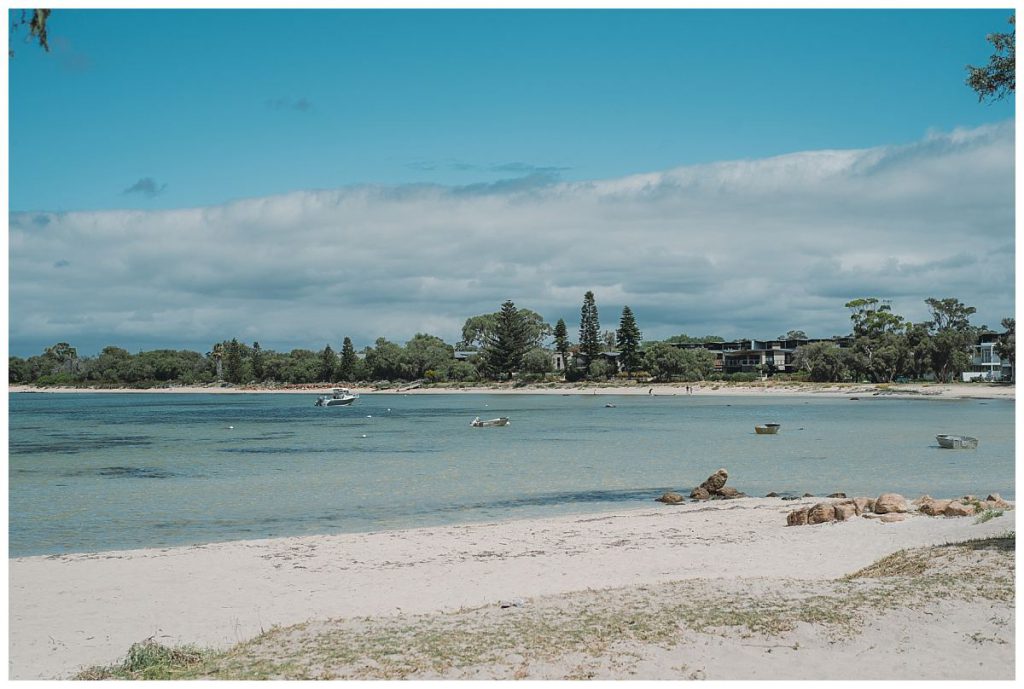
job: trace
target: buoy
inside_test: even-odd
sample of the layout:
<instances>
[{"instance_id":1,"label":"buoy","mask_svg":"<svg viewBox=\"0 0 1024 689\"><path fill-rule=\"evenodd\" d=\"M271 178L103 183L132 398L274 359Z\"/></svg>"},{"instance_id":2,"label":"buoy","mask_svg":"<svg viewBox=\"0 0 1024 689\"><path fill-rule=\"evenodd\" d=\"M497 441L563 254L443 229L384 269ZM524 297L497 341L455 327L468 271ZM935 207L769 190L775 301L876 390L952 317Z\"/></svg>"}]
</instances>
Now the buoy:
<instances>
[{"instance_id":1,"label":"buoy","mask_svg":"<svg viewBox=\"0 0 1024 689\"><path fill-rule=\"evenodd\" d=\"M363 438L367 438L367 435L366 434L362 434L361 438L362 437Z\"/></svg>"},{"instance_id":2,"label":"buoy","mask_svg":"<svg viewBox=\"0 0 1024 689\"><path fill-rule=\"evenodd\" d=\"M227 425L227 429L233 429L234 427L229 425L228 427Z\"/></svg>"}]
</instances>

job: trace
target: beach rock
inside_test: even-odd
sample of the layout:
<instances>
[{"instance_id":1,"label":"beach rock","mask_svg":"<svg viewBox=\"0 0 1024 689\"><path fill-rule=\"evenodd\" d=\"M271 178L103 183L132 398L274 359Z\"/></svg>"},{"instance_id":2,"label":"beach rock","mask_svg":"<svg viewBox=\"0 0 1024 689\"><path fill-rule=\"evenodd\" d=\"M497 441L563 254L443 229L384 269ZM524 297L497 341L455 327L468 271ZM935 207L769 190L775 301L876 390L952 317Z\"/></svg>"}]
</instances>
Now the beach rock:
<instances>
[{"instance_id":1,"label":"beach rock","mask_svg":"<svg viewBox=\"0 0 1024 689\"><path fill-rule=\"evenodd\" d=\"M680 504L685 502L685 498L678 493L672 492L666 492L660 497L654 500L667 504Z\"/></svg>"},{"instance_id":2,"label":"beach rock","mask_svg":"<svg viewBox=\"0 0 1024 689\"><path fill-rule=\"evenodd\" d=\"M803 508L792 512L787 515L787 526L802 525L806 525L808 517L808 508Z\"/></svg>"},{"instance_id":3,"label":"beach rock","mask_svg":"<svg viewBox=\"0 0 1024 689\"><path fill-rule=\"evenodd\" d=\"M701 500L706 500L710 499L710 495L709 491L702 487L694 488L690 495L690 499Z\"/></svg>"},{"instance_id":4,"label":"beach rock","mask_svg":"<svg viewBox=\"0 0 1024 689\"><path fill-rule=\"evenodd\" d=\"M853 500L843 500L833 505L836 520L841 521L845 521L859 514L856 504Z\"/></svg>"},{"instance_id":5,"label":"beach rock","mask_svg":"<svg viewBox=\"0 0 1024 689\"><path fill-rule=\"evenodd\" d=\"M925 494L916 499L912 501L912 505L916 506L920 506L925 503L934 501L934 498L927 494Z\"/></svg>"},{"instance_id":6,"label":"beach rock","mask_svg":"<svg viewBox=\"0 0 1024 689\"><path fill-rule=\"evenodd\" d=\"M716 493L724 486L728 478L728 471L724 468L720 468L705 481L700 487L704 488L710 493Z\"/></svg>"},{"instance_id":7,"label":"beach rock","mask_svg":"<svg viewBox=\"0 0 1024 689\"><path fill-rule=\"evenodd\" d=\"M998 493L987 495L986 501L993 504L995 507L1003 509L1009 508L1012 506L1008 502L1001 498L1001 497Z\"/></svg>"},{"instance_id":8,"label":"beach rock","mask_svg":"<svg viewBox=\"0 0 1024 689\"><path fill-rule=\"evenodd\" d=\"M970 503L975 502L979 499L973 495L966 495L960 498L960 502L965 503Z\"/></svg>"},{"instance_id":9,"label":"beach rock","mask_svg":"<svg viewBox=\"0 0 1024 689\"><path fill-rule=\"evenodd\" d=\"M804 493L802 497L806 498L809 497L815 497L813 494L809 493Z\"/></svg>"},{"instance_id":10,"label":"beach rock","mask_svg":"<svg viewBox=\"0 0 1024 689\"><path fill-rule=\"evenodd\" d=\"M791 501L800 499L799 497L795 496L784 496L780 498L782 499L780 500L787 501Z\"/></svg>"},{"instance_id":11,"label":"beach rock","mask_svg":"<svg viewBox=\"0 0 1024 689\"><path fill-rule=\"evenodd\" d=\"M815 524L833 521L835 520L835 510L833 504L829 503L817 503L808 510L807 519L807 524Z\"/></svg>"},{"instance_id":12,"label":"beach rock","mask_svg":"<svg viewBox=\"0 0 1024 689\"><path fill-rule=\"evenodd\" d=\"M874 504L874 500L866 497L855 497L853 500L857 510L857 514L862 514L873 511Z\"/></svg>"},{"instance_id":13,"label":"beach rock","mask_svg":"<svg viewBox=\"0 0 1024 689\"><path fill-rule=\"evenodd\" d=\"M943 499L941 500L933 500L920 505L919 510L922 513L929 516L939 516L943 515L945 510L953 501Z\"/></svg>"},{"instance_id":14,"label":"beach rock","mask_svg":"<svg viewBox=\"0 0 1024 689\"><path fill-rule=\"evenodd\" d=\"M764 496L770 498L773 497L779 497L779 495L775 492L771 492L765 495L767 496Z\"/></svg>"},{"instance_id":15,"label":"beach rock","mask_svg":"<svg viewBox=\"0 0 1024 689\"><path fill-rule=\"evenodd\" d=\"M832 498L847 498L847 495L843 492L837 492L827 496L827 497Z\"/></svg>"},{"instance_id":16,"label":"beach rock","mask_svg":"<svg viewBox=\"0 0 1024 689\"><path fill-rule=\"evenodd\" d=\"M716 494L722 498L731 499L741 497L745 497L745 495L736 489L732 487L726 487L724 486L718 490Z\"/></svg>"},{"instance_id":17,"label":"beach rock","mask_svg":"<svg viewBox=\"0 0 1024 689\"><path fill-rule=\"evenodd\" d=\"M950 502L942 513L946 516L955 517L975 515L975 506L971 504L965 504L957 502Z\"/></svg>"},{"instance_id":18,"label":"beach rock","mask_svg":"<svg viewBox=\"0 0 1024 689\"><path fill-rule=\"evenodd\" d=\"M881 515L880 521L884 523L898 522L906 519L906 514L893 512Z\"/></svg>"},{"instance_id":19,"label":"beach rock","mask_svg":"<svg viewBox=\"0 0 1024 689\"><path fill-rule=\"evenodd\" d=\"M877 514L882 514L902 512L906 512L908 508L906 499L901 495L893 493L887 493L879 496L875 501L873 511Z\"/></svg>"}]
</instances>

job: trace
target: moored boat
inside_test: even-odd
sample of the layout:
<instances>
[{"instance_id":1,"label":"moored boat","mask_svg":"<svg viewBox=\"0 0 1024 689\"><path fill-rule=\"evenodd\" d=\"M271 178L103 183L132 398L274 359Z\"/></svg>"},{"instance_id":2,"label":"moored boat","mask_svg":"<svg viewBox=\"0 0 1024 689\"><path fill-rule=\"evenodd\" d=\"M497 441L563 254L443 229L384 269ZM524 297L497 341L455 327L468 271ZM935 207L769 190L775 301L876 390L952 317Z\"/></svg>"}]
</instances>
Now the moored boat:
<instances>
[{"instance_id":1,"label":"moored boat","mask_svg":"<svg viewBox=\"0 0 1024 689\"><path fill-rule=\"evenodd\" d=\"M777 434L781 425L777 423L766 423L768 424L755 425L755 434Z\"/></svg>"},{"instance_id":2,"label":"moored boat","mask_svg":"<svg viewBox=\"0 0 1024 689\"><path fill-rule=\"evenodd\" d=\"M957 435L940 434L935 437L941 448L950 449L976 449L978 444L978 439L973 437Z\"/></svg>"},{"instance_id":3,"label":"moored boat","mask_svg":"<svg viewBox=\"0 0 1024 689\"><path fill-rule=\"evenodd\" d=\"M510 422L509 417L501 417L494 419L486 420L482 420L477 416L471 423L471 427L507 426Z\"/></svg>"},{"instance_id":4,"label":"moored boat","mask_svg":"<svg viewBox=\"0 0 1024 689\"><path fill-rule=\"evenodd\" d=\"M347 388L332 388L330 395L322 395L316 399L315 405L320 407L343 406L349 406L359 397L358 393L353 393Z\"/></svg>"}]
</instances>

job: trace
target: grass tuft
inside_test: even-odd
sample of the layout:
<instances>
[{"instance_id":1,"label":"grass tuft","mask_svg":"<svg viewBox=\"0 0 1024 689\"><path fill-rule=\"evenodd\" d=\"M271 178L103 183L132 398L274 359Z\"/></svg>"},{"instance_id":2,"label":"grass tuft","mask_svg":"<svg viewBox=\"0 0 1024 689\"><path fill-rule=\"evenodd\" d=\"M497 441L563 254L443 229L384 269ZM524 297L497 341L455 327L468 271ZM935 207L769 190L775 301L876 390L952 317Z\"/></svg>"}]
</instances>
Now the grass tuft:
<instances>
[{"instance_id":1,"label":"grass tuft","mask_svg":"<svg viewBox=\"0 0 1024 689\"><path fill-rule=\"evenodd\" d=\"M164 680L179 679L201 664L209 654L193 646L168 647L149 639L131 645L125 660L119 665L102 667L94 666L81 671L75 678L82 680L102 680L113 679L136 680Z\"/></svg>"}]
</instances>

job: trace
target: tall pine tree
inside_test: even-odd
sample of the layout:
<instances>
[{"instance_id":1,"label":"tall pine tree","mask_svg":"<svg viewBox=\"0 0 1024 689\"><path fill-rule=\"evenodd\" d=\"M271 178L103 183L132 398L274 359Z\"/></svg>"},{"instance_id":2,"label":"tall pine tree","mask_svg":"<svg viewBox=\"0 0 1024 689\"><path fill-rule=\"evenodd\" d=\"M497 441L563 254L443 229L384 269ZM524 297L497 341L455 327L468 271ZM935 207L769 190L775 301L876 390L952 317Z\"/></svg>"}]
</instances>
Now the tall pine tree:
<instances>
[{"instance_id":1,"label":"tall pine tree","mask_svg":"<svg viewBox=\"0 0 1024 689\"><path fill-rule=\"evenodd\" d=\"M616 334L616 342L620 355L621 366L630 375L641 366L640 345L642 336L629 305L623 307L619 328Z\"/></svg>"},{"instance_id":2,"label":"tall pine tree","mask_svg":"<svg viewBox=\"0 0 1024 689\"><path fill-rule=\"evenodd\" d=\"M567 328L564 319L559 319L553 331L555 350L560 356L564 367L568 369L568 352L570 344L568 337Z\"/></svg>"},{"instance_id":3,"label":"tall pine tree","mask_svg":"<svg viewBox=\"0 0 1024 689\"><path fill-rule=\"evenodd\" d=\"M500 378L511 375L522 367L523 358L530 344L529 327L527 321L519 312L512 301L508 300L502 304L501 310L496 315L493 331L487 334L483 351L485 367L490 375Z\"/></svg>"},{"instance_id":4,"label":"tall pine tree","mask_svg":"<svg viewBox=\"0 0 1024 689\"><path fill-rule=\"evenodd\" d=\"M243 371L243 356L242 347L236 338L234 338L228 343L224 357L225 361L225 371L227 380L232 383L237 384L242 383Z\"/></svg>"},{"instance_id":5,"label":"tall pine tree","mask_svg":"<svg viewBox=\"0 0 1024 689\"><path fill-rule=\"evenodd\" d=\"M351 339L348 337L344 337L340 363L337 372L338 378L343 381L350 381L354 380L355 372L358 361Z\"/></svg>"},{"instance_id":6,"label":"tall pine tree","mask_svg":"<svg viewBox=\"0 0 1024 689\"><path fill-rule=\"evenodd\" d=\"M333 382L335 370L337 365L336 355L328 343L320 353L319 380L323 382Z\"/></svg>"},{"instance_id":7,"label":"tall pine tree","mask_svg":"<svg viewBox=\"0 0 1024 689\"><path fill-rule=\"evenodd\" d=\"M587 356L589 361L593 361L602 351L598 313L593 292L587 291L584 297L581 314L579 344L581 353Z\"/></svg>"},{"instance_id":8,"label":"tall pine tree","mask_svg":"<svg viewBox=\"0 0 1024 689\"><path fill-rule=\"evenodd\" d=\"M250 356L252 371L254 379L258 382L262 381L265 373L264 361L262 351L258 341L253 343L252 351Z\"/></svg>"}]
</instances>

